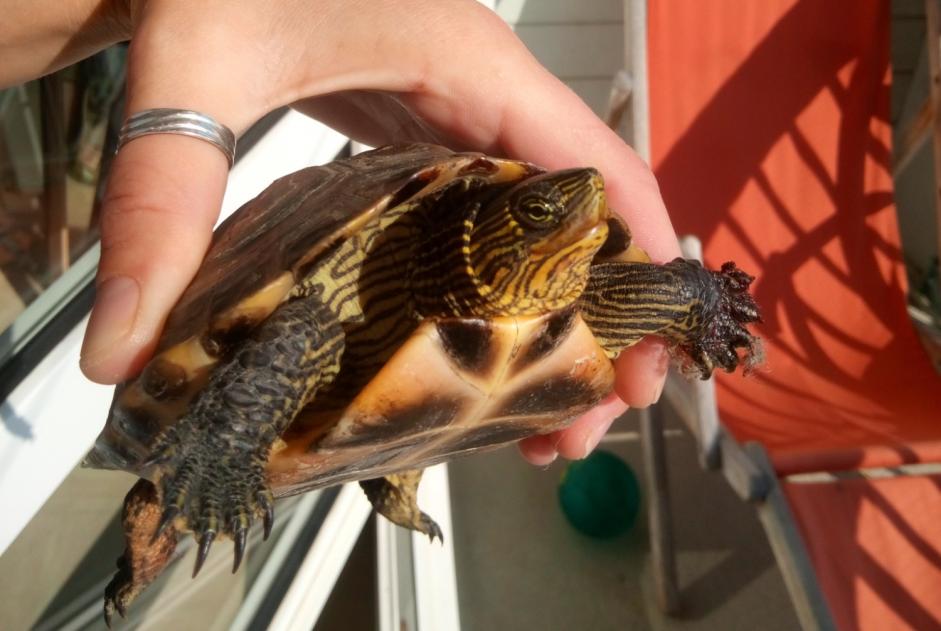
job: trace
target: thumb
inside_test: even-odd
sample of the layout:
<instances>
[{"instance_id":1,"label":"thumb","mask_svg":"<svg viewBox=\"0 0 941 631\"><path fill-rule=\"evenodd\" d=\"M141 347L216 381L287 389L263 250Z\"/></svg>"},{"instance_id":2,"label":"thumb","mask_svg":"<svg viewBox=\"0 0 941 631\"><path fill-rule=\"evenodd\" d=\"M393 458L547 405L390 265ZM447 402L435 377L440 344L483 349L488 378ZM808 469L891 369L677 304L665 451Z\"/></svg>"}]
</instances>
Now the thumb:
<instances>
[{"instance_id":1,"label":"thumb","mask_svg":"<svg viewBox=\"0 0 941 631\"><path fill-rule=\"evenodd\" d=\"M87 377L100 383L115 383L137 373L152 353L166 316L194 275L208 246L213 225L218 215L225 187L228 163L220 149L203 141L177 135L150 135L135 139L122 148L115 158L101 214L101 256L96 285L96 298L82 348L81 367Z\"/></svg>"},{"instance_id":2,"label":"thumb","mask_svg":"<svg viewBox=\"0 0 941 631\"><path fill-rule=\"evenodd\" d=\"M82 348L81 367L88 378L101 383L116 383L137 373L152 353L166 317L197 270L208 246L213 226L219 214L228 172L228 162L222 151L206 141L174 134L159 134L137 137L122 147L114 159L101 211L101 255L96 286L96 298ZM199 111L237 129L241 121L231 122L238 116L225 92L206 78L212 76L210 68L188 67L159 53L168 47L154 45L145 34L137 33L131 47L128 70L127 113L137 113L150 108L179 108Z\"/></svg>"}]
</instances>

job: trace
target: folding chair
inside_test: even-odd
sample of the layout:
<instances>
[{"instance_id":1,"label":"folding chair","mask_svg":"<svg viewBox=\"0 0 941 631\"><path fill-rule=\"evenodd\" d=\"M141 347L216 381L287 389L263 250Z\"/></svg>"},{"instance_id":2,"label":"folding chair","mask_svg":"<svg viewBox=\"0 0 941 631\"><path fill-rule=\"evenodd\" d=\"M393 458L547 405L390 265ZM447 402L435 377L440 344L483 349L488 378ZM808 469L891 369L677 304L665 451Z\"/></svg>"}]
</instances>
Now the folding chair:
<instances>
[{"instance_id":1,"label":"folding chair","mask_svg":"<svg viewBox=\"0 0 941 631\"><path fill-rule=\"evenodd\" d=\"M702 463L722 471L740 497L755 504L805 629L941 629L941 384L906 312L907 283L893 198L889 112L889 5L887 1L772 0L746 4L735 0L653 0L647 4L646 76L633 76L634 98L642 97L649 82L650 140L652 162L677 231L699 235L710 266L731 258L758 276L754 288L764 311L765 368L749 378L724 375L686 391L671 382L663 398L679 411L699 441ZM676 587L668 533L659 531L653 548L662 607L676 608ZM664 496L652 501L652 520L670 524ZM648 471L666 470L654 448Z\"/></svg>"}]
</instances>

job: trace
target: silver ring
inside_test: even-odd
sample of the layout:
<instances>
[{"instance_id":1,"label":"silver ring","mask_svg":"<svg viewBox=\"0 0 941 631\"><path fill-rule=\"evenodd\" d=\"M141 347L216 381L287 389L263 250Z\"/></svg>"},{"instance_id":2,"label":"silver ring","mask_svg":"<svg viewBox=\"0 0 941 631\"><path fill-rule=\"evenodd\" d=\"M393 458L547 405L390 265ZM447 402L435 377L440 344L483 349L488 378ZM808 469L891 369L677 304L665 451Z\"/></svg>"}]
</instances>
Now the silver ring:
<instances>
[{"instance_id":1,"label":"silver ring","mask_svg":"<svg viewBox=\"0 0 941 631\"><path fill-rule=\"evenodd\" d=\"M230 167L234 164L236 141L233 131L210 116L196 111L170 108L157 108L142 111L129 116L119 132L118 149L135 138L151 134L178 134L197 138L213 144L225 154Z\"/></svg>"}]
</instances>

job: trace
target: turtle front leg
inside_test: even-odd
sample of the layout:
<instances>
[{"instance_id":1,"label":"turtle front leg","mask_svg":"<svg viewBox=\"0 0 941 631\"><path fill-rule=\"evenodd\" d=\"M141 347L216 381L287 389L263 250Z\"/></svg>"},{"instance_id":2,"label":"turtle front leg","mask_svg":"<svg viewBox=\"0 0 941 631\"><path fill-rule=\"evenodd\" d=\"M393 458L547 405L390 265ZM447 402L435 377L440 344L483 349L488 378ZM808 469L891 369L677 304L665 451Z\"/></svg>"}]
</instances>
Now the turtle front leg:
<instances>
[{"instance_id":1,"label":"turtle front leg","mask_svg":"<svg viewBox=\"0 0 941 631\"><path fill-rule=\"evenodd\" d=\"M171 526L157 534L162 508L156 488L151 482L142 479L137 482L128 493L124 502L122 521L125 532L126 546L125 552L117 561L118 570L105 590L104 617L109 629L116 610L124 618L128 606L162 571L169 561L176 547L179 532Z\"/></svg>"},{"instance_id":2,"label":"turtle front leg","mask_svg":"<svg viewBox=\"0 0 941 631\"><path fill-rule=\"evenodd\" d=\"M266 539L273 522L273 497L266 481L266 466L271 447L321 385L331 382L337 373L344 344L341 326L316 296L300 298L279 307L213 374L208 384L181 420L158 436L153 451L153 480L161 510L155 530L155 541L161 541L167 531L192 531L200 544L193 576L198 573L215 538L229 536L235 541L234 573L241 562L249 529L254 518L263 519Z\"/></svg>"},{"instance_id":3,"label":"turtle front leg","mask_svg":"<svg viewBox=\"0 0 941 631\"><path fill-rule=\"evenodd\" d=\"M443 535L439 525L417 506L417 492L423 470L408 470L376 479L362 480L360 484L376 511L392 522L400 526L426 534L433 542L436 537L443 542Z\"/></svg>"},{"instance_id":4,"label":"turtle front leg","mask_svg":"<svg viewBox=\"0 0 941 631\"><path fill-rule=\"evenodd\" d=\"M646 335L658 335L667 338L684 371L707 379L717 366L731 373L742 363L748 369L761 361L760 341L745 326L761 320L758 308L748 290L753 278L729 262L716 271L706 269L697 261L678 258L664 265L648 263L613 261L592 265L589 283L580 301L584 319L608 353L614 356Z\"/></svg>"}]
</instances>

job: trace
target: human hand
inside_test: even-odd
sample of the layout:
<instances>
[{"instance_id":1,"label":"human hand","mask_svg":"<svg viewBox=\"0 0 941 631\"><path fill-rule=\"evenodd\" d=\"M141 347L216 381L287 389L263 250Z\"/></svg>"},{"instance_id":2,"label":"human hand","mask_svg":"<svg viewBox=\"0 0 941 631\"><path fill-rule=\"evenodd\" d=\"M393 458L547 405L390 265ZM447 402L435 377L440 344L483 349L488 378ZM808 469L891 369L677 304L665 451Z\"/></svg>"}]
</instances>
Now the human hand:
<instances>
[{"instance_id":1,"label":"human hand","mask_svg":"<svg viewBox=\"0 0 941 631\"><path fill-rule=\"evenodd\" d=\"M250 0L204 0L194 3L165 0L134 0L105 8L119 13L105 23L120 31L105 39L130 38L127 112L161 107L182 108L205 112L240 134L267 112L288 103L373 146L404 140L431 140L454 147L507 155L553 169L591 165L605 174L610 203L629 223L639 244L657 261L670 260L680 253L653 176L645 164L572 93L537 62L498 16L473 1L400 0L382 3L345 0L286 0L275 4ZM90 379L112 384L136 374L152 353L166 316L195 273L207 248L225 189L228 164L220 151L205 142L177 135L150 135L126 144L115 158L101 215L102 253L98 276L98 292L82 351L82 369ZM565 430L521 442L522 453L529 461L543 465L559 454L572 459L585 456L626 406L647 406L660 395L668 358L660 342L646 341L624 352L616 364L616 394Z\"/></svg>"}]
</instances>

